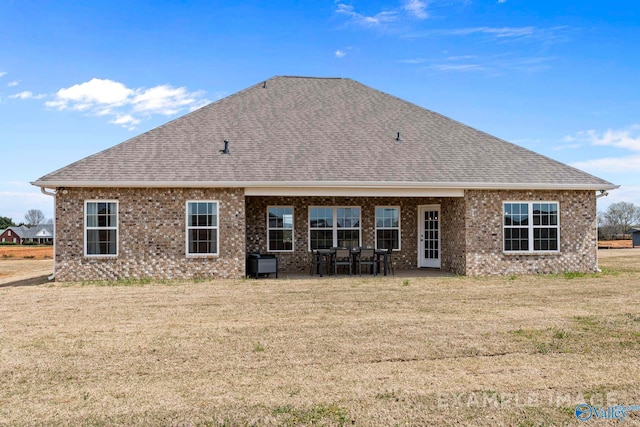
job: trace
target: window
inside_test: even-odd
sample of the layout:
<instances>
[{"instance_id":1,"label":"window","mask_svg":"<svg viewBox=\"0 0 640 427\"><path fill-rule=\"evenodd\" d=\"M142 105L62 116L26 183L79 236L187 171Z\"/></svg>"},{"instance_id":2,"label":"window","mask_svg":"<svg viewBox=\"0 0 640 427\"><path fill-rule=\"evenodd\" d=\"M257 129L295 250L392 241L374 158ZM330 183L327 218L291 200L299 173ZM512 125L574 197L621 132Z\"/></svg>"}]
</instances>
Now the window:
<instances>
[{"instance_id":1,"label":"window","mask_svg":"<svg viewBox=\"0 0 640 427\"><path fill-rule=\"evenodd\" d=\"M293 251L293 207L272 206L267 208L267 251Z\"/></svg>"},{"instance_id":2,"label":"window","mask_svg":"<svg viewBox=\"0 0 640 427\"><path fill-rule=\"evenodd\" d=\"M187 208L186 234L187 238L187 255L217 255L219 250L218 227L218 202L214 201L187 201Z\"/></svg>"},{"instance_id":3,"label":"window","mask_svg":"<svg viewBox=\"0 0 640 427\"><path fill-rule=\"evenodd\" d=\"M85 201L85 256L118 256L118 201Z\"/></svg>"},{"instance_id":4,"label":"window","mask_svg":"<svg viewBox=\"0 0 640 427\"><path fill-rule=\"evenodd\" d=\"M557 252L559 248L559 211L557 202L505 202L503 206L504 252Z\"/></svg>"},{"instance_id":5,"label":"window","mask_svg":"<svg viewBox=\"0 0 640 427\"><path fill-rule=\"evenodd\" d=\"M8 236L11 237L12 236L12 232L10 229L8 232Z\"/></svg>"},{"instance_id":6,"label":"window","mask_svg":"<svg viewBox=\"0 0 640 427\"><path fill-rule=\"evenodd\" d=\"M381 206L375 208L375 224L376 246L377 249L386 249L391 248L395 250L400 250L400 207L393 207Z\"/></svg>"},{"instance_id":7,"label":"window","mask_svg":"<svg viewBox=\"0 0 640 427\"><path fill-rule=\"evenodd\" d=\"M360 207L309 207L309 250L326 249L334 247L358 247L361 245L360 240Z\"/></svg>"}]
</instances>

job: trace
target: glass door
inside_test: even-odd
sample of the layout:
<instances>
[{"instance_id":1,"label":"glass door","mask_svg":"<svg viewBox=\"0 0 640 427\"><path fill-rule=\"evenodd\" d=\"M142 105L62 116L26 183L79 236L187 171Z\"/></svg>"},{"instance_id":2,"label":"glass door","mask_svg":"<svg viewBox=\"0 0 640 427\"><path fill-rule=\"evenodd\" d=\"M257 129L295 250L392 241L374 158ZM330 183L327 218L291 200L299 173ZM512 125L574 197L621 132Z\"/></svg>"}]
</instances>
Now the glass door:
<instances>
[{"instance_id":1,"label":"glass door","mask_svg":"<svg viewBox=\"0 0 640 427\"><path fill-rule=\"evenodd\" d=\"M440 205L427 205L419 207L418 215L419 221L418 227L419 231L418 242L418 267L441 268L441 252L440 229Z\"/></svg>"}]
</instances>

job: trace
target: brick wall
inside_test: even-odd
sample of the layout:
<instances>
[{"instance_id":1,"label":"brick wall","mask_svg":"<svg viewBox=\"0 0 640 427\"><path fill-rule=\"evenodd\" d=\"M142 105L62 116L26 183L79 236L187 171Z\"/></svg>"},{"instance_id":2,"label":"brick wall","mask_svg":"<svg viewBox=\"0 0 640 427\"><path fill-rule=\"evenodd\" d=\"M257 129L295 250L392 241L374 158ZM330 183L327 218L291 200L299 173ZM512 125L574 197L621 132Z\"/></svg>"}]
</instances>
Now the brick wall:
<instances>
[{"instance_id":1,"label":"brick wall","mask_svg":"<svg viewBox=\"0 0 640 427\"><path fill-rule=\"evenodd\" d=\"M244 193L242 189L192 189L184 188L162 189L124 188L113 189L87 188L67 188L67 194L58 193L56 197L56 281L108 280L138 278L179 279L183 278L240 277L244 275L245 263L245 234ZM118 256L106 258L84 257L84 200L117 200L119 204L119 227ZM219 256L204 257L186 257L185 227L186 200L219 200Z\"/></svg>"},{"instance_id":2,"label":"brick wall","mask_svg":"<svg viewBox=\"0 0 640 427\"><path fill-rule=\"evenodd\" d=\"M466 214L466 275L498 275L555 273L570 272L593 272L597 267L596 202L594 191L491 191L469 190L465 192ZM503 254L502 201L555 201L559 202L560 228L560 252L551 254Z\"/></svg>"},{"instance_id":3,"label":"brick wall","mask_svg":"<svg viewBox=\"0 0 640 427\"><path fill-rule=\"evenodd\" d=\"M56 278L61 281L104 280L135 278L157 278L166 279L220 277L239 277L244 275L246 251L266 252L266 206L294 206L294 253L277 252L281 271L308 271L308 206L357 206L361 208L362 245L375 246L375 206L401 206L401 250L394 252L393 258L398 269L417 269L417 214L419 205L441 204L441 261L443 270L460 274L477 275L555 273L567 271L591 272L597 267L595 193L591 191L534 192L530 191L465 191L465 198L322 197L244 197L242 189L81 189L67 188L67 194L58 193L56 200ZM528 255L502 253L502 201L559 201L561 250L558 254ZM83 244L84 200L119 200L119 256L114 258L85 258ZM220 255L215 257L195 258L185 256L185 204L187 200L219 200L219 222Z\"/></svg>"},{"instance_id":4,"label":"brick wall","mask_svg":"<svg viewBox=\"0 0 640 427\"><path fill-rule=\"evenodd\" d=\"M308 206L355 206L361 208L361 229L363 246L375 246L375 206L400 206L401 236L401 250L393 252L393 259L398 269L416 269L418 259L417 213L419 205L441 204L442 218L441 222L442 246L442 266L444 270L464 274L464 202L462 198L454 199L374 197L259 197L247 196L246 201L247 223L247 251L267 252L267 231L266 224L267 206L294 206L294 252L277 252L280 268L284 271L309 271L308 230Z\"/></svg>"}]
</instances>

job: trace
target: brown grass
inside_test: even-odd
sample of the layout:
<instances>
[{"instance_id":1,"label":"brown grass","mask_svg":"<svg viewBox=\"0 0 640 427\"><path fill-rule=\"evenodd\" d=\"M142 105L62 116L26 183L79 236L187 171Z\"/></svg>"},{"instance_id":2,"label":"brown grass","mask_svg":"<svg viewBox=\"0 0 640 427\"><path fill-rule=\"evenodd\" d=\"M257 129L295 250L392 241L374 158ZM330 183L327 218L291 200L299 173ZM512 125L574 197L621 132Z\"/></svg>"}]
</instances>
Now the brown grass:
<instances>
[{"instance_id":1,"label":"brown grass","mask_svg":"<svg viewBox=\"0 0 640 427\"><path fill-rule=\"evenodd\" d=\"M636 358L640 350L640 277L639 252L630 251L628 256L601 257L602 274L491 278L448 277L444 278L369 278L328 278L316 280L250 280L179 283L123 282L0 288L0 424L13 425L393 425L510 425L519 426L580 424L572 414L578 403L640 405L640 369ZM625 424L640 424L640 412L629 412ZM590 421L595 425L609 425L601 420Z\"/></svg>"}]
</instances>

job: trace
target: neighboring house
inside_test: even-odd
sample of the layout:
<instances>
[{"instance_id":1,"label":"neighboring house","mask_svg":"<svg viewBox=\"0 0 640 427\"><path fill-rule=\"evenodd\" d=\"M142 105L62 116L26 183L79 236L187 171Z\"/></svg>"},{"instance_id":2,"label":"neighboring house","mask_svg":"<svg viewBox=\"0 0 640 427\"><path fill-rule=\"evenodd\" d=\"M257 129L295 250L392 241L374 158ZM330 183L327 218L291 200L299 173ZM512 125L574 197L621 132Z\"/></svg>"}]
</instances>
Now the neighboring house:
<instances>
[{"instance_id":1,"label":"neighboring house","mask_svg":"<svg viewBox=\"0 0 640 427\"><path fill-rule=\"evenodd\" d=\"M53 224L42 224L32 227L28 227L24 225L9 227L0 234L0 242L9 242L19 244L23 244L27 242L36 242L40 244L49 244L53 243Z\"/></svg>"},{"instance_id":2,"label":"neighboring house","mask_svg":"<svg viewBox=\"0 0 640 427\"><path fill-rule=\"evenodd\" d=\"M9 243L22 244L22 233L24 233L23 226L17 227L13 226L3 230L0 234L0 243Z\"/></svg>"},{"instance_id":3,"label":"neighboring house","mask_svg":"<svg viewBox=\"0 0 640 427\"><path fill-rule=\"evenodd\" d=\"M211 277L239 277L245 274L245 253L255 251L277 253L281 270L308 271L309 250L337 246L393 247L397 269L429 267L467 275L503 275L573 271L588 272L597 270L596 192L617 188L611 183L347 78L274 77L38 179L34 185L55 191L57 281L141 277L170 278Z\"/></svg>"},{"instance_id":4,"label":"neighboring house","mask_svg":"<svg viewBox=\"0 0 640 427\"><path fill-rule=\"evenodd\" d=\"M640 247L640 228L632 228L627 231L627 233L631 235L632 242L632 246L633 248L638 247Z\"/></svg>"}]
</instances>

